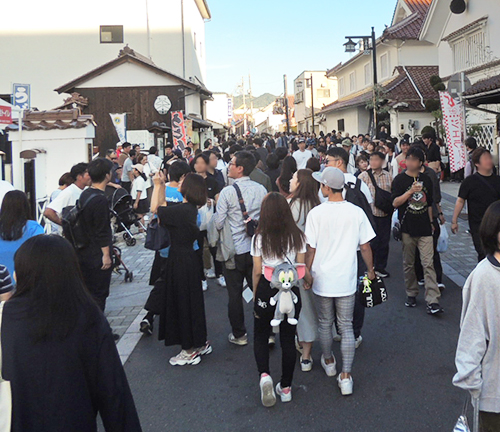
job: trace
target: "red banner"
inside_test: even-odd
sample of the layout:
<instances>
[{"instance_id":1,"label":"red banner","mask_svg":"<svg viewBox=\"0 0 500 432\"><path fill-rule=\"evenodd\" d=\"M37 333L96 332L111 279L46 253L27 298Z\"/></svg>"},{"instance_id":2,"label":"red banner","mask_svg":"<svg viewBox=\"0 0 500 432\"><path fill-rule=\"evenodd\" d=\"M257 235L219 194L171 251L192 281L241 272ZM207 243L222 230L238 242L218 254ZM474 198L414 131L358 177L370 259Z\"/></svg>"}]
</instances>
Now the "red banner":
<instances>
[{"instance_id":1,"label":"red banner","mask_svg":"<svg viewBox=\"0 0 500 432\"><path fill-rule=\"evenodd\" d=\"M184 117L182 111L175 111L171 113L171 123L173 142L174 148L179 148L183 151L187 144L186 137L186 131Z\"/></svg>"},{"instance_id":2,"label":"red banner","mask_svg":"<svg viewBox=\"0 0 500 432\"><path fill-rule=\"evenodd\" d=\"M451 172L456 172L465 167L467 162L466 149L464 143L464 113L462 105L460 101L454 100L448 92L439 91L443 117L443 122L446 132L446 138L449 154L450 168Z\"/></svg>"},{"instance_id":3,"label":"red banner","mask_svg":"<svg viewBox=\"0 0 500 432\"><path fill-rule=\"evenodd\" d=\"M11 107L5 106L4 106L0 104L0 124L11 124L12 122L12 116Z\"/></svg>"}]
</instances>

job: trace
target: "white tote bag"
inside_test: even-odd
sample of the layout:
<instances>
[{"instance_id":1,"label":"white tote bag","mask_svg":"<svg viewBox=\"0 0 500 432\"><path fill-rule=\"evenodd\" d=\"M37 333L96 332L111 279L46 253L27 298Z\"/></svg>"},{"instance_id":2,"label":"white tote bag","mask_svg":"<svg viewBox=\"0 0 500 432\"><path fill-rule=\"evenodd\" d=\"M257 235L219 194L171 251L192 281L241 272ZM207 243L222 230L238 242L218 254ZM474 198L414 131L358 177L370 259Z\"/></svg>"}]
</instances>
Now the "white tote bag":
<instances>
[{"instance_id":1,"label":"white tote bag","mask_svg":"<svg viewBox=\"0 0 500 432\"><path fill-rule=\"evenodd\" d=\"M1 375L2 365L2 358L1 335L1 330L3 309L5 302L0 302L0 432L10 432L11 428L12 400L10 382L3 379Z\"/></svg>"},{"instance_id":2,"label":"white tote bag","mask_svg":"<svg viewBox=\"0 0 500 432\"><path fill-rule=\"evenodd\" d=\"M201 221L201 223L200 228L199 226L200 231L204 231L208 229L208 226L214 214L214 204L213 200L209 200L211 201L210 207L206 204L199 209L199 213Z\"/></svg>"}]
</instances>

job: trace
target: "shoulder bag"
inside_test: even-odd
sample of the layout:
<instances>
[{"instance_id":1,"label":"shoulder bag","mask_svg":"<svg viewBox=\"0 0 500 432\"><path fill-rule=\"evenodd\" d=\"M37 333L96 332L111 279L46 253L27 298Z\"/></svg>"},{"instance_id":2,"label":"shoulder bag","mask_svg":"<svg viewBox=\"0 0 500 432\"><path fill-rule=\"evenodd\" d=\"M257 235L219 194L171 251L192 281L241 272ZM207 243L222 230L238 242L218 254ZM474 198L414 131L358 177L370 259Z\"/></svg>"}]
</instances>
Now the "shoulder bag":
<instances>
[{"instance_id":1,"label":"shoulder bag","mask_svg":"<svg viewBox=\"0 0 500 432\"><path fill-rule=\"evenodd\" d=\"M0 302L0 431L11 431L12 402L12 398L10 382L3 379L1 375L2 365L2 357L1 336L1 332L3 309L5 302Z\"/></svg>"},{"instance_id":2,"label":"shoulder bag","mask_svg":"<svg viewBox=\"0 0 500 432\"><path fill-rule=\"evenodd\" d=\"M382 211L387 214L391 214L394 209L392 204L391 193L379 187L377 183L371 170L368 170L367 172L375 189L375 193L374 202L375 206Z\"/></svg>"},{"instance_id":3,"label":"shoulder bag","mask_svg":"<svg viewBox=\"0 0 500 432\"><path fill-rule=\"evenodd\" d=\"M153 218L150 222L148 226L146 234L146 238L144 248L155 251L159 251L169 247L171 244L170 237L168 229L160 225L157 218Z\"/></svg>"},{"instance_id":4,"label":"shoulder bag","mask_svg":"<svg viewBox=\"0 0 500 432\"><path fill-rule=\"evenodd\" d=\"M252 219L249 215L246 208L242 195L241 191L238 185L234 182L233 186L235 189L237 194L240 207L243 217L246 229L246 232L249 237L253 237L258 224L258 222Z\"/></svg>"}]
</instances>

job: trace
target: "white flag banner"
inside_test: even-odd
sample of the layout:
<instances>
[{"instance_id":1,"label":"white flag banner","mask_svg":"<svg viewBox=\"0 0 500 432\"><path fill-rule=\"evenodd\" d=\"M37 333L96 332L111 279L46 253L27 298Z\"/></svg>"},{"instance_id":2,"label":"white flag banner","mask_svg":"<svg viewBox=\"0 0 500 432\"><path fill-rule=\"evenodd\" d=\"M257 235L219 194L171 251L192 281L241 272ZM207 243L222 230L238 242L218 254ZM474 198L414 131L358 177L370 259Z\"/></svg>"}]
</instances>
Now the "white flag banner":
<instances>
[{"instance_id":1,"label":"white flag banner","mask_svg":"<svg viewBox=\"0 0 500 432\"><path fill-rule=\"evenodd\" d=\"M117 133L118 137L120 141L120 145L127 141L126 136L127 132L126 123L126 115L125 113L121 114L114 114L110 113L110 116Z\"/></svg>"},{"instance_id":2,"label":"white flag banner","mask_svg":"<svg viewBox=\"0 0 500 432\"><path fill-rule=\"evenodd\" d=\"M467 162L466 149L464 143L463 130L464 132L464 112L461 102L452 98L452 96L447 92L441 91L439 92L443 118L443 123L445 128L447 145L449 154L450 168L451 172L456 172L465 167Z\"/></svg>"}]
</instances>

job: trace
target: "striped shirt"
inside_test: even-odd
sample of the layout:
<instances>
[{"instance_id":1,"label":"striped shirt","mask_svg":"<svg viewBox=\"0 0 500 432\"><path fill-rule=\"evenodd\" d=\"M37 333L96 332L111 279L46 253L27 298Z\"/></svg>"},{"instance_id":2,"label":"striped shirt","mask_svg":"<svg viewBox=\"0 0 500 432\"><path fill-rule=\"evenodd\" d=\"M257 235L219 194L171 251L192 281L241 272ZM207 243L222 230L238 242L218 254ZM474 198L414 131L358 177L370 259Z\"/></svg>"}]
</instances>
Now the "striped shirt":
<instances>
[{"instance_id":1,"label":"striped shirt","mask_svg":"<svg viewBox=\"0 0 500 432\"><path fill-rule=\"evenodd\" d=\"M11 277L8 270L6 266L2 265L0 265L0 295L5 294L13 290L14 288Z\"/></svg>"}]
</instances>

